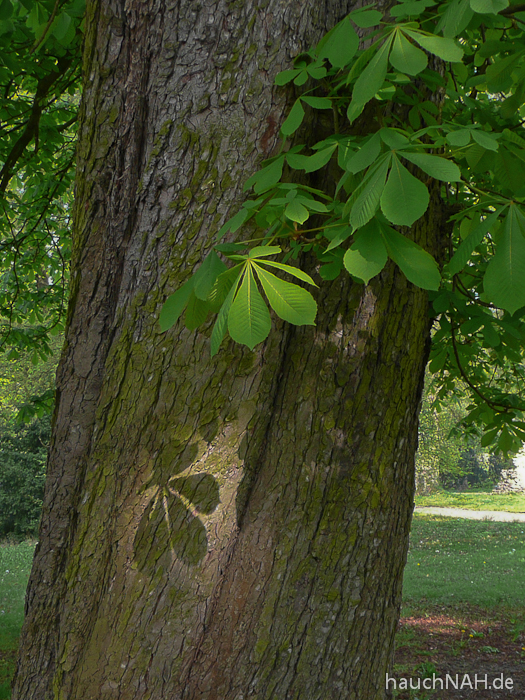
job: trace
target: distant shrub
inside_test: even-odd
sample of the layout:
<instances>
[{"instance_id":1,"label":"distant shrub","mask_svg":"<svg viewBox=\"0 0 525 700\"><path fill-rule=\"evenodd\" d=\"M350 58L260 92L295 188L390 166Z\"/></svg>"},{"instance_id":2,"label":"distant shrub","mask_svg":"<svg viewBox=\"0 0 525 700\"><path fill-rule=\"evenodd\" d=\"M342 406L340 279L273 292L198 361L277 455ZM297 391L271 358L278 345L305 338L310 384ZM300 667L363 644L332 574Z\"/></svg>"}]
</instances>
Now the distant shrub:
<instances>
[{"instance_id":1,"label":"distant shrub","mask_svg":"<svg viewBox=\"0 0 525 700\"><path fill-rule=\"evenodd\" d=\"M35 534L38 528L43 496L47 453L50 436L50 416L45 416L29 424L14 428L8 425L0 426L0 535L4 536L8 534L23 535Z\"/></svg>"}]
</instances>

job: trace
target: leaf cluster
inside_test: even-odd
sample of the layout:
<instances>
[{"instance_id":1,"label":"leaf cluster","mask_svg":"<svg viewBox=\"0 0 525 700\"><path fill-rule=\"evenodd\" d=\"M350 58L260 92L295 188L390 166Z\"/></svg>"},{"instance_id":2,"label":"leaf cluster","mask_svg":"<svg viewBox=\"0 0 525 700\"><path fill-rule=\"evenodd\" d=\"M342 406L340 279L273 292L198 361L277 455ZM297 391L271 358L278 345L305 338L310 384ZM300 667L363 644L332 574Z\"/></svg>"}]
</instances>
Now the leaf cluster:
<instances>
[{"instance_id":1,"label":"leaf cluster","mask_svg":"<svg viewBox=\"0 0 525 700\"><path fill-rule=\"evenodd\" d=\"M212 353L216 353L225 334L253 349L270 331L270 315L259 288L277 315L294 324L314 323L315 301L302 286L286 282L267 270L268 265L301 278L299 268L284 265L308 250L317 256L319 277L327 282L346 272L357 283L369 284L391 259L412 283L428 291L436 320L431 367L438 375L443 395L461 385L469 387L472 402L466 423L471 431L484 427L483 444L495 443L501 451L516 450L525 434L522 364L525 333L525 182L522 175L525 158L525 47L523 7L504 0L406 0L382 14L373 4L351 12L312 49L296 59L293 67L276 75L276 84L294 92L295 99L281 129L282 151L268 160L244 185L252 194L218 234L236 242L216 245L214 249L235 264L228 269L214 251L193 277L166 302L160 318L163 331L175 323L186 306L186 326L192 330L205 321L209 310L218 314L212 337ZM449 213L447 259L438 261L414 240L414 226L422 226L429 215L430 190L440 195L443 211ZM316 143L300 143L303 122L326 124L330 119L332 131ZM241 231L247 231L249 239L241 242ZM267 257L282 254L280 263Z\"/></svg>"}]
</instances>

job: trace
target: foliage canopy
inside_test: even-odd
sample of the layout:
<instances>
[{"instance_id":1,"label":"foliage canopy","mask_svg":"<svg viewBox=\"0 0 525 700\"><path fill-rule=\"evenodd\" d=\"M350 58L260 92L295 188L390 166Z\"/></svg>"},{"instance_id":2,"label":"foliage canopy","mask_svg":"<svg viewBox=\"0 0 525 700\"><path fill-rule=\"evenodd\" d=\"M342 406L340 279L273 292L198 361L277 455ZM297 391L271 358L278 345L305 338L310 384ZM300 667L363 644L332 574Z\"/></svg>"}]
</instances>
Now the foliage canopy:
<instances>
[{"instance_id":1,"label":"foliage canopy","mask_svg":"<svg viewBox=\"0 0 525 700\"><path fill-rule=\"evenodd\" d=\"M80 70L81 24L85 8L85 0L0 0L0 349L10 348L12 355L24 348L32 351L36 360L50 355L49 332L62 328L66 299L67 266L70 253L69 221L72 192Z\"/></svg>"},{"instance_id":2,"label":"foliage canopy","mask_svg":"<svg viewBox=\"0 0 525 700\"><path fill-rule=\"evenodd\" d=\"M430 366L441 386L440 397L456 390L461 378L473 392L467 426L484 426L483 445L495 443L502 452L518 450L525 435L522 348L525 332L525 181L522 175L525 161L525 37L525 5L509 4L509 0L407 0L382 13L372 5L351 12L312 49L296 58L293 67L278 74L275 84L293 89L297 98L281 128L282 146L244 185L252 195L218 233L219 241L195 274L166 301L159 318L162 331L174 325L185 310L185 326L193 330L206 321L209 312L218 313L210 341L214 355L226 334L252 349L266 338L272 327L267 303L280 318L298 325L314 324L316 305L310 291L273 273L283 272L311 285L315 280L287 261L302 261L304 251L316 255L319 275L325 282L347 273L358 283L368 284L391 259L412 283L428 291L436 320ZM449 219L446 261L438 261L413 240L413 224L424 225L432 195L438 194ZM323 139L311 145L300 143L305 123L321 124ZM241 229L247 232L248 240L239 239ZM216 253L234 264L229 268Z\"/></svg>"}]
</instances>

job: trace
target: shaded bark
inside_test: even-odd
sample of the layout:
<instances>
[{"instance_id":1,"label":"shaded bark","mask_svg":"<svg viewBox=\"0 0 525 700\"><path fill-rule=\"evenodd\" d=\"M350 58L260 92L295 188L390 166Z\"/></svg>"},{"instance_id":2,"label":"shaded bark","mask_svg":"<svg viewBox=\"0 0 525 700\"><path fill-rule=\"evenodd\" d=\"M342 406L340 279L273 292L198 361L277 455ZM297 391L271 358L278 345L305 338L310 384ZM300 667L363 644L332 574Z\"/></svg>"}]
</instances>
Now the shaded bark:
<instances>
[{"instance_id":1,"label":"shaded bark","mask_svg":"<svg viewBox=\"0 0 525 700\"><path fill-rule=\"evenodd\" d=\"M239 199L244 178L275 148L286 107L285 91L272 89L273 76L352 8L345 0L242 2L118 2L94 1L88 9L76 203L72 289L66 344L58 373L58 398L40 536L27 595L26 615L13 700L171 700L275 698L379 700L384 697L384 675L390 663L411 517L418 412L429 337L428 298L391 265L366 288L345 277L320 289L318 326L298 329L278 324L266 343L252 354L229 341L213 361L209 356L210 325L192 334L179 325L163 336L156 323L163 300L187 278L212 244L216 231ZM436 200L413 237L434 251L439 245L442 213Z\"/></svg>"}]
</instances>

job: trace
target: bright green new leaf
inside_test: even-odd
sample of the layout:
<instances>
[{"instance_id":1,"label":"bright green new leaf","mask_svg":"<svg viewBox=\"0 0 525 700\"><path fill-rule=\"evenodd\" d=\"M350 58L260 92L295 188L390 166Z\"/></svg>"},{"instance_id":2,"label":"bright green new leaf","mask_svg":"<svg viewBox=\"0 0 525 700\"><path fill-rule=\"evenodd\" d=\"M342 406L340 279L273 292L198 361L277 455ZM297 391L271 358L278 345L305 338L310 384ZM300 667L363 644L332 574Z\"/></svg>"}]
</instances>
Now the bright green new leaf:
<instances>
[{"instance_id":1,"label":"bright green new leaf","mask_svg":"<svg viewBox=\"0 0 525 700\"><path fill-rule=\"evenodd\" d=\"M297 268L281 263L273 261L263 260L259 260L257 264L263 264L274 267L278 269L282 270L295 277L314 286L318 286L314 281L308 274Z\"/></svg>"},{"instance_id":2,"label":"bright green new leaf","mask_svg":"<svg viewBox=\"0 0 525 700\"><path fill-rule=\"evenodd\" d=\"M367 183L353 204L350 214L350 224L356 229L360 228L370 221L376 212L385 186L385 182L391 158L390 154L384 156L381 162L377 164Z\"/></svg>"},{"instance_id":3,"label":"bright green new leaf","mask_svg":"<svg viewBox=\"0 0 525 700\"><path fill-rule=\"evenodd\" d=\"M425 50L437 56L443 60L454 63L462 61L463 56L463 51L455 42L452 38L444 38L434 35L430 35L417 31L406 29L405 32L412 38Z\"/></svg>"},{"instance_id":4,"label":"bright green new leaf","mask_svg":"<svg viewBox=\"0 0 525 700\"><path fill-rule=\"evenodd\" d=\"M205 259L193 277L194 284L193 289L196 297L202 300L206 300L214 285L216 280L220 274L227 270L226 266L219 258L213 249Z\"/></svg>"},{"instance_id":5,"label":"bright green new leaf","mask_svg":"<svg viewBox=\"0 0 525 700\"><path fill-rule=\"evenodd\" d=\"M393 37L389 37L384 43L360 75L355 83L352 95L352 100L348 108L347 115L350 122L354 121L361 113L366 103L371 100L382 86L385 80L388 67L388 56L393 39Z\"/></svg>"},{"instance_id":6,"label":"bright green new leaf","mask_svg":"<svg viewBox=\"0 0 525 700\"><path fill-rule=\"evenodd\" d=\"M428 59L426 54L411 43L402 32L398 30L395 34L395 38L389 58L391 65L402 73L410 75L416 75L426 68L428 63Z\"/></svg>"},{"instance_id":7,"label":"bright green new leaf","mask_svg":"<svg viewBox=\"0 0 525 700\"><path fill-rule=\"evenodd\" d=\"M309 218L309 212L303 204L294 199L286 207L285 212L285 216L292 221L302 224Z\"/></svg>"},{"instance_id":8,"label":"bright green new leaf","mask_svg":"<svg viewBox=\"0 0 525 700\"><path fill-rule=\"evenodd\" d=\"M381 196L381 208L386 218L391 222L397 225L410 226L426 212L429 201L429 194L425 185L408 171L394 154L392 158L392 165L388 179Z\"/></svg>"},{"instance_id":9,"label":"bright green new leaf","mask_svg":"<svg viewBox=\"0 0 525 700\"><path fill-rule=\"evenodd\" d=\"M287 118L281 128L281 133L285 136L290 136L298 129L302 122L305 114L300 98L294 104Z\"/></svg>"},{"instance_id":10,"label":"bright green new leaf","mask_svg":"<svg viewBox=\"0 0 525 700\"><path fill-rule=\"evenodd\" d=\"M240 286L231 305L228 317L228 331L234 341L248 346L252 350L259 343L266 339L271 329L271 321L268 309L258 289L254 278L251 263L247 268Z\"/></svg>"},{"instance_id":11,"label":"bright green new leaf","mask_svg":"<svg viewBox=\"0 0 525 700\"><path fill-rule=\"evenodd\" d=\"M296 325L315 325L315 318L317 311L317 305L311 294L300 286L282 280L273 274L256 265L255 270L270 304L273 309L280 318Z\"/></svg>"},{"instance_id":12,"label":"bright green new leaf","mask_svg":"<svg viewBox=\"0 0 525 700\"><path fill-rule=\"evenodd\" d=\"M448 182L457 182L461 180L461 172L458 166L453 162L441 157L428 154L403 152L402 157L416 165L427 174L436 179Z\"/></svg>"},{"instance_id":13,"label":"bright green new leaf","mask_svg":"<svg viewBox=\"0 0 525 700\"><path fill-rule=\"evenodd\" d=\"M344 256L344 263L345 267L350 274L362 280L366 284L383 269L387 261L387 252L378 227L377 222L374 220L359 231L359 236Z\"/></svg>"},{"instance_id":14,"label":"bright green new leaf","mask_svg":"<svg viewBox=\"0 0 525 700\"><path fill-rule=\"evenodd\" d=\"M335 68L342 68L348 64L357 51L359 44L359 39L348 18L346 18L335 26L318 45L318 55L320 59L327 58Z\"/></svg>"},{"instance_id":15,"label":"bright green new leaf","mask_svg":"<svg viewBox=\"0 0 525 700\"><path fill-rule=\"evenodd\" d=\"M161 310L159 320L159 324L162 332L166 331L176 323L184 310L193 291L194 278L192 276L187 282L182 285L179 289L167 298Z\"/></svg>"},{"instance_id":16,"label":"bright green new leaf","mask_svg":"<svg viewBox=\"0 0 525 700\"><path fill-rule=\"evenodd\" d=\"M453 256L448 265L448 272L453 275L461 271L468 261L472 253L481 242L485 236L498 219L505 207L501 207L487 217L471 231L467 237L462 242Z\"/></svg>"},{"instance_id":17,"label":"bright green new leaf","mask_svg":"<svg viewBox=\"0 0 525 700\"><path fill-rule=\"evenodd\" d=\"M249 259L254 259L278 254L282 251L280 246L257 246L249 251Z\"/></svg>"},{"instance_id":18,"label":"bright green new leaf","mask_svg":"<svg viewBox=\"0 0 525 700\"><path fill-rule=\"evenodd\" d=\"M488 298L497 306L508 311L512 314L518 309L525 306L525 220L517 205L511 204L495 254L488 266L483 281L484 291Z\"/></svg>"},{"instance_id":19,"label":"bright green new leaf","mask_svg":"<svg viewBox=\"0 0 525 700\"><path fill-rule=\"evenodd\" d=\"M390 227L383 226L381 232L389 255L399 267L410 282L423 289L432 290L438 290L441 280L441 276L436 262L432 256L417 244Z\"/></svg>"},{"instance_id":20,"label":"bright green new leaf","mask_svg":"<svg viewBox=\"0 0 525 700\"><path fill-rule=\"evenodd\" d=\"M473 11L477 13L486 14L498 14L502 10L509 6L509 0L470 0L470 6Z\"/></svg>"}]
</instances>

